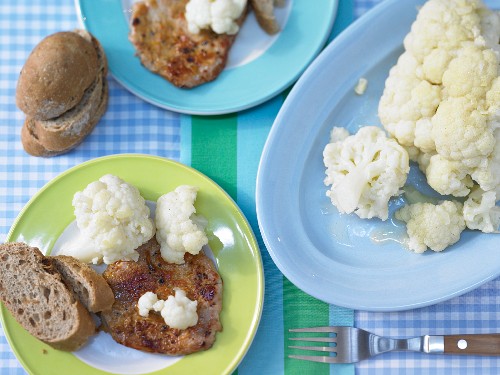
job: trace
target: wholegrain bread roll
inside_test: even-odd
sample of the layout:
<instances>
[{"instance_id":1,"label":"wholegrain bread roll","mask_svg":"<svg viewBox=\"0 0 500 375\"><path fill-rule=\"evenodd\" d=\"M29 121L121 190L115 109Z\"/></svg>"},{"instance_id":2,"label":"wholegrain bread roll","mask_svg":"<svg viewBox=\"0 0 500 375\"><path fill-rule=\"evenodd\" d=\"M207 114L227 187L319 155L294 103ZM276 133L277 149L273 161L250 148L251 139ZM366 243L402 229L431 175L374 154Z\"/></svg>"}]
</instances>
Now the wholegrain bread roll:
<instances>
[{"instance_id":1,"label":"wholegrain bread roll","mask_svg":"<svg viewBox=\"0 0 500 375\"><path fill-rule=\"evenodd\" d=\"M5 306L20 324L35 337L58 349L71 351L80 348L96 330L94 321L89 313L68 289L49 258L45 257L38 248L31 247L23 243L7 243L0 246L0 297Z\"/></svg>"},{"instance_id":2,"label":"wholegrain bread roll","mask_svg":"<svg viewBox=\"0 0 500 375\"><path fill-rule=\"evenodd\" d=\"M76 30L72 33L85 45L94 51L97 63L93 81L84 89L80 86L79 101L60 115L46 119L41 119L34 116L28 115L21 130L21 141L26 152L34 156L50 157L66 153L81 143L88 134L90 134L105 112L107 107L109 92L106 76L108 70L106 56L102 47L98 40L85 30ZM64 86L68 83L60 77L53 80L59 80L58 84ZM19 83L18 89L23 86ZM21 76L20 81L26 77ZM18 90L17 95L21 95Z\"/></svg>"},{"instance_id":3,"label":"wholegrain bread roll","mask_svg":"<svg viewBox=\"0 0 500 375\"><path fill-rule=\"evenodd\" d=\"M75 106L81 99L86 89L90 87L95 80L99 69L99 62L95 47L76 32L58 32L43 39L33 50L26 61L21 71L16 90L16 105L28 116L38 120L46 120L59 116Z\"/></svg>"}]
</instances>

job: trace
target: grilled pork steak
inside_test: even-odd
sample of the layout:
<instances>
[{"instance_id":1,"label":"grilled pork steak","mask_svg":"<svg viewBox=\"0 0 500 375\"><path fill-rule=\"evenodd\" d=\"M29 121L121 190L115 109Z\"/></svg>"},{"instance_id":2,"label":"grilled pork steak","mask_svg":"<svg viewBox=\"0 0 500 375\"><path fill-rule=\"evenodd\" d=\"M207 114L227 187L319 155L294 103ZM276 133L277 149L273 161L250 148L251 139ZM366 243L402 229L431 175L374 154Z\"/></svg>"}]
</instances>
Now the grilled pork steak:
<instances>
[{"instance_id":1,"label":"grilled pork steak","mask_svg":"<svg viewBox=\"0 0 500 375\"><path fill-rule=\"evenodd\" d=\"M131 32L129 37L142 63L146 68L163 77L178 87L191 88L213 80L220 74L226 64L229 50L237 35L217 34L210 30L203 30L198 34L193 34L188 31L187 22L184 15L188 0L146 0L134 4L131 16ZM244 19L246 13L245 11L239 21L240 26Z\"/></svg>"},{"instance_id":2,"label":"grilled pork steak","mask_svg":"<svg viewBox=\"0 0 500 375\"><path fill-rule=\"evenodd\" d=\"M194 256L188 253L185 256L186 264L179 265L168 263L161 258L160 247L154 237L138 249L140 255L138 261L119 261L109 265L103 275L113 290L115 298L112 310L101 314L104 330L109 332L115 341L126 346L144 351L162 353L170 355L183 355L208 349L214 344L216 333L222 329L219 317L222 306L222 281L211 260L203 253ZM140 316L137 307L137 302L142 295L149 291L156 293L159 299L166 300L169 295L173 295L176 287L184 290L189 299L198 301L197 311L198 315L197 324L184 330L174 329L167 326L159 313L151 311L147 318Z\"/></svg>"}]
</instances>

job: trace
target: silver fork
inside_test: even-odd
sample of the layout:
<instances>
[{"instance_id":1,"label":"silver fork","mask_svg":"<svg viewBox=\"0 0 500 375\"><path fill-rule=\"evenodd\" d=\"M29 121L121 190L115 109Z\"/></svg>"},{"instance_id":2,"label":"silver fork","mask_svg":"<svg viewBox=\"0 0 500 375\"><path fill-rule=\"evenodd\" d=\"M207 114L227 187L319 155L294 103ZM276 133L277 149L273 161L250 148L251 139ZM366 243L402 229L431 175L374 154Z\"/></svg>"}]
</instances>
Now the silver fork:
<instances>
[{"instance_id":1,"label":"silver fork","mask_svg":"<svg viewBox=\"0 0 500 375\"><path fill-rule=\"evenodd\" d=\"M295 349L317 351L329 353L325 356L313 355L289 355L290 358L327 363L354 363L385 352L405 350L427 353L456 354L483 355L500 355L500 334L483 334L449 335L440 336L430 335L405 339L398 339L382 337L358 328L341 326L335 327L321 327L290 329L289 332L312 333L323 333L334 334L334 336L314 337L297 337L289 338L290 340L322 343L327 346L289 346L289 348Z\"/></svg>"}]
</instances>

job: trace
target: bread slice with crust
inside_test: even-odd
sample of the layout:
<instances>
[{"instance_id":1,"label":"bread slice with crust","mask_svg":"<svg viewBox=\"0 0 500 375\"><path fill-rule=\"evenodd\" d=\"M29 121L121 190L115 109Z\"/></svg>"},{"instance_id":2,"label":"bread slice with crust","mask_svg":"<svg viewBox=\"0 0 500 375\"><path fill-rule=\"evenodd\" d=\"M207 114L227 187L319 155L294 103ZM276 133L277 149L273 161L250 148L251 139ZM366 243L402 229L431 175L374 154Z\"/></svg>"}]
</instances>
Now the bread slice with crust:
<instances>
[{"instance_id":1,"label":"bread slice with crust","mask_svg":"<svg viewBox=\"0 0 500 375\"><path fill-rule=\"evenodd\" d=\"M50 157L66 153L80 144L88 134L90 134L95 127L106 110L108 99L108 84L106 79L100 81L101 84L92 87L92 91L88 93L87 100L80 104L74 109L57 119L46 121L38 121L28 117L26 119L21 130L21 138L23 146L26 152L34 156Z\"/></svg>"},{"instance_id":2,"label":"bread slice with crust","mask_svg":"<svg viewBox=\"0 0 500 375\"><path fill-rule=\"evenodd\" d=\"M78 298L89 311L93 313L110 310L114 302L114 295L110 287L103 277L97 273L88 265L71 256L59 255L50 258L54 265L68 287L75 292Z\"/></svg>"},{"instance_id":3,"label":"bread slice with crust","mask_svg":"<svg viewBox=\"0 0 500 375\"><path fill-rule=\"evenodd\" d=\"M81 347L96 330L94 321L90 314L68 289L49 258L44 256L38 248L23 243L17 242L0 245L0 297L5 306L19 323L34 336L57 349L72 351Z\"/></svg>"}]
</instances>

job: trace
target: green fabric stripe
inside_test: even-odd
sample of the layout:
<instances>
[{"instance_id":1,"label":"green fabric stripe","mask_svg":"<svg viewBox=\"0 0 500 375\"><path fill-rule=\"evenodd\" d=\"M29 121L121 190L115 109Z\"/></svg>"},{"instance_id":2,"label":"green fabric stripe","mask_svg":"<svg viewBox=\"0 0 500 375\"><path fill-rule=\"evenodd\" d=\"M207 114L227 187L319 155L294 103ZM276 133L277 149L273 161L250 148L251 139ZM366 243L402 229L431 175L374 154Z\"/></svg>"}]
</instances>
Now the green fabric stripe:
<instances>
[{"instance_id":1,"label":"green fabric stripe","mask_svg":"<svg viewBox=\"0 0 500 375\"><path fill-rule=\"evenodd\" d=\"M319 326L327 326L329 323L329 305L306 294L292 284L287 278L283 277L283 306L285 337L285 373L288 375L301 375L306 374L325 375L330 373L330 367L326 364L287 358L290 354L315 355L314 352L308 352L301 350L289 349L287 345L314 345L314 343L300 342L293 342L288 339L291 337L306 336L316 336L312 334L290 333L288 329L297 328Z\"/></svg>"},{"instance_id":2,"label":"green fabric stripe","mask_svg":"<svg viewBox=\"0 0 500 375\"><path fill-rule=\"evenodd\" d=\"M210 117L196 116L191 116L191 149L190 162L191 166L208 176L221 186L235 201L237 197L237 114L228 114L230 115L214 116ZM238 375L238 368L231 374Z\"/></svg>"},{"instance_id":3,"label":"green fabric stripe","mask_svg":"<svg viewBox=\"0 0 500 375\"><path fill-rule=\"evenodd\" d=\"M237 115L235 114L208 117L198 116L192 116L191 148L191 166L210 177L217 183L235 200L237 196Z\"/></svg>"}]
</instances>

